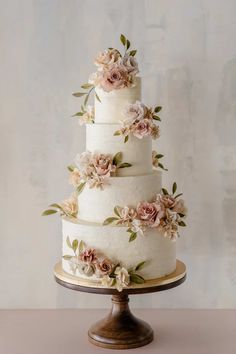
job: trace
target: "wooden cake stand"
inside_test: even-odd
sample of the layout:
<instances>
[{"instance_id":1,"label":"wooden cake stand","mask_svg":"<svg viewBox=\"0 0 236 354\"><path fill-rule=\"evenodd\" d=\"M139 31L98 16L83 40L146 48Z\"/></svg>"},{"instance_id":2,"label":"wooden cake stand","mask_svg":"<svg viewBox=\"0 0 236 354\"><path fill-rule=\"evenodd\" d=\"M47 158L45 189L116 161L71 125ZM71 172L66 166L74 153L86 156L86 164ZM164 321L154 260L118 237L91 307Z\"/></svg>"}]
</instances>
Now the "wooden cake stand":
<instances>
[{"instance_id":1,"label":"wooden cake stand","mask_svg":"<svg viewBox=\"0 0 236 354\"><path fill-rule=\"evenodd\" d=\"M128 295L133 294L142 294L161 291L173 288L184 282L186 278L186 267L184 263L178 260L177 261L176 270L172 273L164 277L147 281L143 284L137 285L124 289L120 292L113 288L105 288L98 284L100 282L93 281L81 280L63 271L61 262L56 264L54 270L54 274L56 282L65 287L74 290L91 293L112 295L112 307L108 316L104 319L92 325L88 332L88 338L90 342L100 347L112 349L126 349L140 347L150 343L153 339L153 331L149 324L135 317L131 312L128 305L129 299Z\"/></svg>"}]
</instances>

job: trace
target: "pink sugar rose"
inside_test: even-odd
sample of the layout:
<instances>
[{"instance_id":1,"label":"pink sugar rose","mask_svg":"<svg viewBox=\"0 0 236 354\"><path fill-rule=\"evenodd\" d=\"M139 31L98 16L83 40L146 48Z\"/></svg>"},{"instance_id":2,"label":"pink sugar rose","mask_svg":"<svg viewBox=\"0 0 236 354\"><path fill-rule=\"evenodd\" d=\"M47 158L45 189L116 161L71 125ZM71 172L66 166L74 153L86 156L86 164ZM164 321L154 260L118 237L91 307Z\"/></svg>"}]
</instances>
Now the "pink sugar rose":
<instances>
[{"instance_id":1,"label":"pink sugar rose","mask_svg":"<svg viewBox=\"0 0 236 354\"><path fill-rule=\"evenodd\" d=\"M151 134L152 130L150 123L151 122L147 119L144 119L140 121L134 124L133 124L132 128L132 132L134 136L140 139L141 139L146 136L149 136Z\"/></svg>"},{"instance_id":2,"label":"pink sugar rose","mask_svg":"<svg viewBox=\"0 0 236 354\"><path fill-rule=\"evenodd\" d=\"M126 118L126 121L131 123L142 120L145 116L147 112L147 108L144 104L139 101L136 101L136 102L132 104L128 104L125 109L124 114Z\"/></svg>"},{"instance_id":3,"label":"pink sugar rose","mask_svg":"<svg viewBox=\"0 0 236 354\"><path fill-rule=\"evenodd\" d=\"M128 72L124 65L118 62L110 66L109 65L109 69L103 70L102 75L100 82L100 86L104 91L109 92L116 89L120 89L129 86L130 82L130 78L129 77Z\"/></svg>"},{"instance_id":4,"label":"pink sugar rose","mask_svg":"<svg viewBox=\"0 0 236 354\"><path fill-rule=\"evenodd\" d=\"M97 262L97 258L95 249L90 249L92 248L88 249L87 249L80 254L80 258L82 262L89 263L89 264L91 263L95 263Z\"/></svg>"},{"instance_id":5,"label":"pink sugar rose","mask_svg":"<svg viewBox=\"0 0 236 354\"><path fill-rule=\"evenodd\" d=\"M99 272L103 275L109 275L112 271L114 266L110 259L106 258L101 261L102 262L97 263L97 268Z\"/></svg>"},{"instance_id":6,"label":"pink sugar rose","mask_svg":"<svg viewBox=\"0 0 236 354\"><path fill-rule=\"evenodd\" d=\"M96 172L99 176L103 176L110 177L112 173L114 173L116 170L116 166L112 164L112 158L110 155L100 154L96 154L93 158L93 162Z\"/></svg>"},{"instance_id":7,"label":"pink sugar rose","mask_svg":"<svg viewBox=\"0 0 236 354\"><path fill-rule=\"evenodd\" d=\"M162 210L161 206L155 203L144 202L140 202L137 207L137 214L140 220L141 220L147 225L151 227L154 227L159 225L160 221L158 213L160 213Z\"/></svg>"}]
</instances>

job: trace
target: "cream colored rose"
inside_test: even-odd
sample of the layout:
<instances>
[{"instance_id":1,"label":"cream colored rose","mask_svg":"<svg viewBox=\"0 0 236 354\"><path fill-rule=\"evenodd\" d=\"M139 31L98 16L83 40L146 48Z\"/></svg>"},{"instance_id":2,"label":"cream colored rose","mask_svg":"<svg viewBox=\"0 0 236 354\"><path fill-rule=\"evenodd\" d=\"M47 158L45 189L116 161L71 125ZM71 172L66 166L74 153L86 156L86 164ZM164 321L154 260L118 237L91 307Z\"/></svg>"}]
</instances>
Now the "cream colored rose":
<instances>
[{"instance_id":1,"label":"cream colored rose","mask_svg":"<svg viewBox=\"0 0 236 354\"><path fill-rule=\"evenodd\" d=\"M86 109L86 110L83 115L79 117L79 124L81 125L86 124L90 124L94 123L94 118L95 114L94 107L89 105L88 105Z\"/></svg>"},{"instance_id":2,"label":"cream colored rose","mask_svg":"<svg viewBox=\"0 0 236 354\"><path fill-rule=\"evenodd\" d=\"M75 188L78 187L78 186L81 182L81 176L79 170L77 168L73 168L75 169L70 173L69 179L69 183L73 185Z\"/></svg>"},{"instance_id":3,"label":"cream colored rose","mask_svg":"<svg viewBox=\"0 0 236 354\"><path fill-rule=\"evenodd\" d=\"M121 58L121 56L118 50L114 49L108 49L103 52L100 52L95 60L95 65L99 67L100 70L104 69L103 68L115 63L116 62Z\"/></svg>"},{"instance_id":4,"label":"cream colored rose","mask_svg":"<svg viewBox=\"0 0 236 354\"><path fill-rule=\"evenodd\" d=\"M74 196L72 196L68 199L63 201L60 205L63 211L67 216L71 216L76 217L78 211L77 198Z\"/></svg>"},{"instance_id":5,"label":"cream colored rose","mask_svg":"<svg viewBox=\"0 0 236 354\"><path fill-rule=\"evenodd\" d=\"M116 223L119 224L127 224L133 221L136 216L136 212L135 209L131 208L127 206L123 207L117 207L117 210L120 217L120 220Z\"/></svg>"},{"instance_id":6,"label":"cream colored rose","mask_svg":"<svg viewBox=\"0 0 236 354\"><path fill-rule=\"evenodd\" d=\"M130 283L130 276L127 270L123 267L117 267L115 271L116 279L116 287L119 292L121 292L122 291L124 287L128 287Z\"/></svg>"},{"instance_id":7,"label":"cream colored rose","mask_svg":"<svg viewBox=\"0 0 236 354\"><path fill-rule=\"evenodd\" d=\"M111 287L114 280L114 279L109 277L109 275L106 275L102 277L102 285L105 287Z\"/></svg>"}]
</instances>

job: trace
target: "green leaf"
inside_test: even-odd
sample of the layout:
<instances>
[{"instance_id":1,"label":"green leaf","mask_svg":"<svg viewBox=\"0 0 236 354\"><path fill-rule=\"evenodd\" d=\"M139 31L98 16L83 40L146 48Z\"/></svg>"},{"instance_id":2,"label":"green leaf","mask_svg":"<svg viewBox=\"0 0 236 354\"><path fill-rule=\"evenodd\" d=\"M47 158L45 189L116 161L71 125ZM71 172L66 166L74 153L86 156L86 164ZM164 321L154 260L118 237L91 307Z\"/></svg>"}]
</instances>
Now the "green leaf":
<instances>
[{"instance_id":1,"label":"green leaf","mask_svg":"<svg viewBox=\"0 0 236 354\"><path fill-rule=\"evenodd\" d=\"M81 97L85 95L86 93L87 92L81 93L82 92L78 92L71 94L75 97Z\"/></svg>"},{"instance_id":2,"label":"green leaf","mask_svg":"<svg viewBox=\"0 0 236 354\"><path fill-rule=\"evenodd\" d=\"M115 286L116 282L116 279L115 278L112 280L111 287Z\"/></svg>"},{"instance_id":3,"label":"green leaf","mask_svg":"<svg viewBox=\"0 0 236 354\"><path fill-rule=\"evenodd\" d=\"M135 56L137 52L137 50L131 50L129 53L130 56Z\"/></svg>"},{"instance_id":4,"label":"green leaf","mask_svg":"<svg viewBox=\"0 0 236 354\"><path fill-rule=\"evenodd\" d=\"M81 88L86 89L88 89L94 86L93 84L86 83L82 85L81 84Z\"/></svg>"},{"instance_id":5,"label":"green leaf","mask_svg":"<svg viewBox=\"0 0 236 354\"><path fill-rule=\"evenodd\" d=\"M73 256L69 255L64 255L62 258L66 260L70 260Z\"/></svg>"},{"instance_id":6,"label":"green leaf","mask_svg":"<svg viewBox=\"0 0 236 354\"><path fill-rule=\"evenodd\" d=\"M122 33L120 36L120 40L123 45L126 46L126 42L127 42L126 38Z\"/></svg>"},{"instance_id":7,"label":"green leaf","mask_svg":"<svg viewBox=\"0 0 236 354\"><path fill-rule=\"evenodd\" d=\"M79 252L80 254L83 250L85 246L84 242L81 240L79 244Z\"/></svg>"},{"instance_id":8,"label":"green leaf","mask_svg":"<svg viewBox=\"0 0 236 354\"><path fill-rule=\"evenodd\" d=\"M73 172L75 167L73 165L69 165L68 167L67 165L67 169L71 172Z\"/></svg>"},{"instance_id":9,"label":"green leaf","mask_svg":"<svg viewBox=\"0 0 236 354\"><path fill-rule=\"evenodd\" d=\"M133 165L129 163L124 162L126 163L122 163L119 167L120 168L125 168L130 167Z\"/></svg>"},{"instance_id":10,"label":"green leaf","mask_svg":"<svg viewBox=\"0 0 236 354\"><path fill-rule=\"evenodd\" d=\"M177 185L176 182L174 182L172 188L172 192L174 195L177 189Z\"/></svg>"},{"instance_id":11,"label":"green leaf","mask_svg":"<svg viewBox=\"0 0 236 354\"><path fill-rule=\"evenodd\" d=\"M126 230L128 233L132 233L133 232L131 228L129 228Z\"/></svg>"},{"instance_id":12,"label":"green leaf","mask_svg":"<svg viewBox=\"0 0 236 354\"><path fill-rule=\"evenodd\" d=\"M72 248L75 253L78 247L78 240L76 239L74 239L72 243Z\"/></svg>"},{"instance_id":13,"label":"green leaf","mask_svg":"<svg viewBox=\"0 0 236 354\"><path fill-rule=\"evenodd\" d=\"M117 131L112 135L116 136L121 135L121 133L119 130Z\"/></svg>"},{"instance_id":14,"label":"green leaf","mask_svg":"<svg viewBox=\"0 0 236 354\"><path fill-rule=\"evenodd\" d=\"M144 278L137 274L131 274L130 277L130 281L137 284L143 284L145 282Z\"/></svg>"},{"instance_id":15,"label":"green leaf","mask_svg":"<svg viewBox=\"0 0 236 354\"><path fill-rule=\"evenodd\" d=\"M168 171L168 169L167 169L162 165L164 164L158 163L158 166L162 169L166 171Z\"/></svg>"},{"instance_id":16,"label":"green leaf","mask_svg":"<svg viewBox=\"0 0 236 354\"><path fill-rule=\"evenodd\" d=\"M161 118L159 116L155 115L153 115L153 119L159 121L161 121Z\"/></svg>"},{"instance_id":17,"label":"green leaf","mask_svg":"<svg viewBox=\"0 0 236 354\"><path fill-rule=\"evenodd\" d=\"M181 221L178 222L178 225L184 227L186 226L185 222L181 220Z\"/></svg>"},{"instance_id":18,"label":"green leaf","mask_svg":"<svg viewBox=\"0 0 236 354\"><path fill-rule=\"evenodd\" d=\"M116 206L115 205L114 210L115 215L117 215L120 219L119 210L118 212L118 207Z\"/></svg>"},{"instance_id":19,"label":"green leaf","mask_svg":"<svg viewBox=\"0 0 236 354\"><path fill-rule=\"evenodd\" d=\"M126 143L128 141L129 137L129 135L127 135L126 137L125 135L124 143Z\"/></svg>"},{"instance_id":20,"label":"green leaf","mask_svg":"<svg viewBox=\"0 0 236 354\"><path fill-rule=\"evenodd\" d=\"M176 199L180 196L184 195L182 194L184 193L180 193L174 197Z\"/></svg>"},{"instance_id":21,"label":"green leaf","mask_svg":"<svg viewBox=\"0 0 236 354\"><path fill-rule=\"evenodd\" d=\"M137 232L132 232L130 235L129 242L130 242L134 241L137 237Z\"/></svg>"},{"instance_id":22,"label":"green leaf","mask_svg":"<svg viewBox=\"0 0 236 354\"><path fill-rule=\"evenodd\" d=\"M73 115L70 117L74 117L83 116L83 112L78 112Z\"/></svg>"},{"instance_id":23,"label":"green leaf","mask_svg":"<svg viewBox=\"0 0 236 354\"><path fill-rule=\"evenodd\" d=\"M60 205L56 203L54 203L50 205L50 207L57 208L60 210L62 209Z\"/></svg>"},{"instance_id":24,"label":"green leaf","mask_svg":"<svg viewBox=\"0 0 236 354\"><path fill-rule=\"evenodd\" d=\"M108 225L112 223L117 220L119 220L119 218L115 217L110 217L106 219L105 219L103 223L104 226Z\"/></svg>"},{"instance_id":25,"label":"green leaf","mask_svg":"<svg viewBox=\"0 0 236 354\"><path fill-rule=\"evenodd\" d=\"M127 38L126 47L127 51L130 47L130 42Z\"/></svg>"},{"instance_id":26,"label":"green leaf","mask_svg":"<svg viewBox=\"0 0 236 354\"><path fill-rule=\"evenodd\" d=\"M57 213L57 210L49 209L47 210L46 210L42 213L42 217L43 216L51 215Z\"/></svg>"},{"instance_id":27,"label":"green leaf","mask_svg":"<svg viewBox=\"0 0 236 354\"><path fill-rule=\"evenodd\" d=\"M118 165L121 163L122 159L122 152L118 152L118 154L117 152L113 158L113 164L117 166Z\"/></svg>"},{"instance_id":28,"label":"green leaf","mask_svg":"<svg viewBox=\"0 0 236 354\"><path fill-rule=\"evenodd\" d=\"M67 244L69 248L72 248L71 242L69 236L67 236L66 241Z\"/></svg>"},{"instance_id":29,"label":"green leaf","mask_svg":"<svg viewBox=\"0 0 236 354\"><path fill-rule=\"evenodd\" d=\"M95 96L97 100L101 103L101 101L97 93L95 91Z\"/></svg>"},{"instance_id":30,"label":"green leaf","mask_svg":"<svg viewBox=\"0 0 236 354\"><path fill-rule=\"evenodd\" d=\"M157 113L160 111L161 111L162 107L161 106L157 106L156 108L155 106L154 112Z\"/></svg>"},{"instance_id":31,"label":"green leaf","mask_svg":"<svg viewBox=\"0 0 236 354\"><path fill-rule=\"evenodd\" d=\"M157 154L155 157L159 159L160 159L165 156L161 154Z\"/></svg>"},{"instance_id":32,"label":"green leaf","mask_svg":"<svg viewBox=\"0 0 236 354\"><path fill-rule=\"evenodd\" d=\"M84 106L86 106L88 102L89 96L89 94L87 94L84 101Z\"/></svg>"},{"instance_id":33,"label":"green leaf","mask_svg":"<svg viewBox=\"0 0 236 354\"><path fill-rule=\"evenodd\" d=\"M169 194L167 190L164 188L162 188L162 191L164 195L168 195Z\"/></svg>"},{"instance_id":34,"label":"green leaf","mask_svg":"<svg viewBox=\"0 0 236 354\"><path fill-rule=\"evenodd\" d=\"M135 267L135 271L141 270L145 264L146 262L147 261L142 261L144 262L141 262Z\"/></svg>"},{"instance_id":35,"label":"green leaf","mask_svg":"<svg viewBox=\"0 0 236 354\"><path fill-rule=\"evenodd\" d=\"M82 182L77 188L76 190L77 194L78 195L82 192L86 184L86 182Z\"/></svg>"}]
</instances>

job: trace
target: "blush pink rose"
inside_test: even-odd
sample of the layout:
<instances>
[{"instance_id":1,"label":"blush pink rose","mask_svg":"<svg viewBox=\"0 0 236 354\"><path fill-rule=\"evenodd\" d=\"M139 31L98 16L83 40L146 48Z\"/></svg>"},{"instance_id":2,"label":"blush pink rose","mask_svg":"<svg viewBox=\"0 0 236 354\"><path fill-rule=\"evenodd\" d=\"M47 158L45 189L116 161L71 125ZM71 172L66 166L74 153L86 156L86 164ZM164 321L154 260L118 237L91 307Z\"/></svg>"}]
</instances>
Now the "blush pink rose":
<instances>
[{"instance_id":1,"label":"blush pink rose","mask_svg":"<svg viewBox=\"0 0 236 354\"><path fill-rule=\"evenodd\" d=\"M127 69L123 65L119 63L116 63L112 65L107 69L102 72L102 76L100 81L100 85L104 91L109 92L113 90L120 89L129 86L130 82L130 80Z\"/></svg>"},{"instance_id":2,"label":"blush pink rose","mask_svg":"<svg viewBox=\"0 0 236 354\"><path fill-rule=\"evenodd\" d=\"M106 258L101 261L102 262L97 263L97 268L99 272L103 275L109 275L112 271L114 266L110 259Z\"/></svg>"},{"instance_id":3,"label":"blush pink rose","mask_svg":"<svg viewBox=\"0 0 236 354\"><path fill-rule=\"evenodd\" d=\"M95 249L90 249L92 248L88 249L87 249L80 254L80 258L82 262L89 263L89 264L91 263L95 263L97 262L97 258Z\"/></svg>"},{"instance_id":4,"label":"blush pink rose","mask_svg":"<svg viewBox=\"0 0 236 354\"><path fill-rule=\"evenodd\" d=\"M151 134L152 130L150 123L151 122L147 119L143 119L138 122L134 124L133 124L132 128L132 132L134 136L140 139L141 139L146 136L149 136Z\"/></svg>"},{"instance_id":5,"label":"blush pink rose","mask_svg":"<svg viewBox=\"0 0 236 354\"><path fill-rule=\"evenodd\" d=\"M142 120L145 116L147 112L147 108L144 104L139 101L136 101L135 103L127 105L124 111L124 114L128 122L133 123L133 122Z\"/></svg>"},{"instance_id":6,"label":"blush pink rose","mask_svg":"<svg viewBox=\"0 0 236 354\"><path fill-rule=\"evenodd\" d=\"M146 224L151 227L155 227L155 226L159 225L160 221L159 217L158 219L158 214L161 210L161 206L155 203L144 202L140 202L137 207L136 211L137 211L138 218L144 222Z\"/></svg>"},{"instance_id":7,"label":"blush pink rose","mask_svg":"<svg viewBox=\"0 0 236 354\"><path fill-rule=\"evenodd\" d=\"M109 155L102 154L98 154L93 156L93 164L97 174L99 175L97 176L103 176L110 177L112 173L114 173L116 170L116 166L112 164L112 157Z\"/></svg>"}]
</instances>

